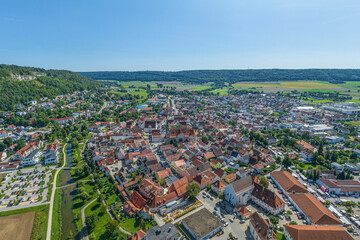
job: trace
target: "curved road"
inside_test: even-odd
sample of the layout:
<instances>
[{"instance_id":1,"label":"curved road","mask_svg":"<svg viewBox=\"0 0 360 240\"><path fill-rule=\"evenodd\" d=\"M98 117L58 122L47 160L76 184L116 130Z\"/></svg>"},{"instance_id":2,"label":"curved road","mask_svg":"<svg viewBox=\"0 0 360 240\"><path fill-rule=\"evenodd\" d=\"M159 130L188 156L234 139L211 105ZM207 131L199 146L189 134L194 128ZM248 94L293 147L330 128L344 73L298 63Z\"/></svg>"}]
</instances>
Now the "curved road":
<instances>
[{"instance_id":1,"label":"curved road","mask_svg":"<svg viewBox=\"0 0 360 240\"><path fill-rule=\"evenodd\" d=\"M63 157L64 159L62 167L57 169L57 170L54 177L52 190L50 202L50 206L48 220L47 233L46 238L47 240L51 240L52 219L53 211L54 200L56 188L56 184L57 176L60 170L65 167L65 165L67 160L66 158L65 149L67 145L67 142L63 147Z\"/></svg>"}]
</instances>

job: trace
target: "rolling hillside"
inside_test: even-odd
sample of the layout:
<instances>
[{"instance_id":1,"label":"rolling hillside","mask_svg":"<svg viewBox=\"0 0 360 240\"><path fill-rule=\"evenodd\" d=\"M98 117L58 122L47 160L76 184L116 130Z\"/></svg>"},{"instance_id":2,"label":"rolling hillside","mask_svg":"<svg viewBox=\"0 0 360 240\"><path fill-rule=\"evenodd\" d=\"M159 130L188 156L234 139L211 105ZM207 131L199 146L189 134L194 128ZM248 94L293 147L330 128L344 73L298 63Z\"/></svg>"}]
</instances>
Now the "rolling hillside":
<instances>
[{"instance_id":1,"label":"rolling hillside","mask_svg":"<svg viewBox=\"0 0 360 240\"><path fill-rule=\"evenodd\" d=\"M25 67L10 65L0 65L0 110L13 110L15 105L20 104L27 104L31 100L35 100L44 97L48 97L50 98L62 94L72 93L77 90L95 89L103 84L73 72L64 70L47 70L39 68Z\"/></svg>"}]
</instances>

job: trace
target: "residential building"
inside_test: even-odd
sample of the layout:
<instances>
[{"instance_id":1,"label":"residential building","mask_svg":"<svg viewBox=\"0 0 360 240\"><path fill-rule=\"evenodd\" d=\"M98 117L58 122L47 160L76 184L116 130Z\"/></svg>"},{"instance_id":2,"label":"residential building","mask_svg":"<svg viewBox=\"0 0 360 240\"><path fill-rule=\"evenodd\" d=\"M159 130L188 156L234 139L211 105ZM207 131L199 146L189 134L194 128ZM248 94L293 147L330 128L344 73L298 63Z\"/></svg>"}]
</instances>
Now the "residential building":
<instances>
[{"instance_id":1,"label":"residential building","mask_svg":"<svg viewBox=\"0 0 360 240\"><path fill-rule=\"evenodd\" d=\"M273 226L270 223L268 219L263 219L259 213L255 212L256 213L252 214L250 218L249 231L251 235L254 240L269 240L273 239L274 240L278 238L273 230Z\"/></svg>"},{"instance_id":2,"label":"residential building","mask_svg":"<svg viewBox=\"0 0 360 240\"><path fill-rule=\"evenodd\" d=\"M262 208L269 212L273 215L277 215L284 211L285 207L285 204L283 200L273 192L270 190L256 183L254 183L254 188L251 194L251 198L253 202L260 206Z\"/></svg>"}]
</instances>

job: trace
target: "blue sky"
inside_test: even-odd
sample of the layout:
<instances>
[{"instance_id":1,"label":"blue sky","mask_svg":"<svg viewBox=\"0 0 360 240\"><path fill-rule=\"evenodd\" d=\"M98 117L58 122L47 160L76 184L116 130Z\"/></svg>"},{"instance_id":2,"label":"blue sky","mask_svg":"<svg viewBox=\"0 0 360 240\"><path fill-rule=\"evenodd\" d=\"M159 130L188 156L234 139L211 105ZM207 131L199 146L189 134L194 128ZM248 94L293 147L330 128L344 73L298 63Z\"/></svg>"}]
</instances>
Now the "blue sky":
<instances>
[{"instance_id":1,"label":"blue sky","mask_svg":"<svg viewBox=\"0 0 360 240\"><path fill-rule=\"evenodd\" d=\"M360 0L196 0L97 0L72 0L14 1L2 1L0 11L0 63L80 71L111 70L168 70L213 69L282 68L360 68Z\"/></svg>"}]
</instances>

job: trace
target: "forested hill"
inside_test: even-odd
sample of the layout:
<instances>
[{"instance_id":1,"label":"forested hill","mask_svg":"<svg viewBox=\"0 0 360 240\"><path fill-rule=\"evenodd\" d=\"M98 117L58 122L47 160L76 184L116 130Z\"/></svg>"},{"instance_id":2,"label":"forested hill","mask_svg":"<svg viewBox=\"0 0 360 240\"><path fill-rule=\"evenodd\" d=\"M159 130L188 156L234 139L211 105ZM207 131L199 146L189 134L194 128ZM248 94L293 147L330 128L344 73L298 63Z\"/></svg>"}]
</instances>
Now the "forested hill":
<instances>
[{"instance_id":1,"label":"forested hill","mask_svg":"<svg viewBox=\"0 0 360 240\"><path fill-rule=\"evenodd\" d=\"M84 76L97 80L107 80L130 81L179 81L187 83L193 83L200 84L209 82L220 83L228 82L229 83L234 83L242 81L256 81L260 82L267 81L285 81L308 80L313 80L328 81L334 83L338 83L346 81L360 81L360 69L301 69L297 70L287 69L261 69L257 70L196 70L172 72L150 71L140 71L136 72L116 71L90 72L79 72Z\"/></svg>"},{"instance_id":2,"label":"forested hill","mask_svg":"<svg viewBox=\"0 0 360 240\"><path fill-rule=\"evenodd\" d=\"M28 104L30 100L36 100L43 97L54 97L63 94L71 93L77 90L95 89L103 84L71 71L61 70L47 70L39 68L25 67L10 65L0 65L0 110L13 110L15 105L20 104Z\"/></svg>"}]
</instances>

